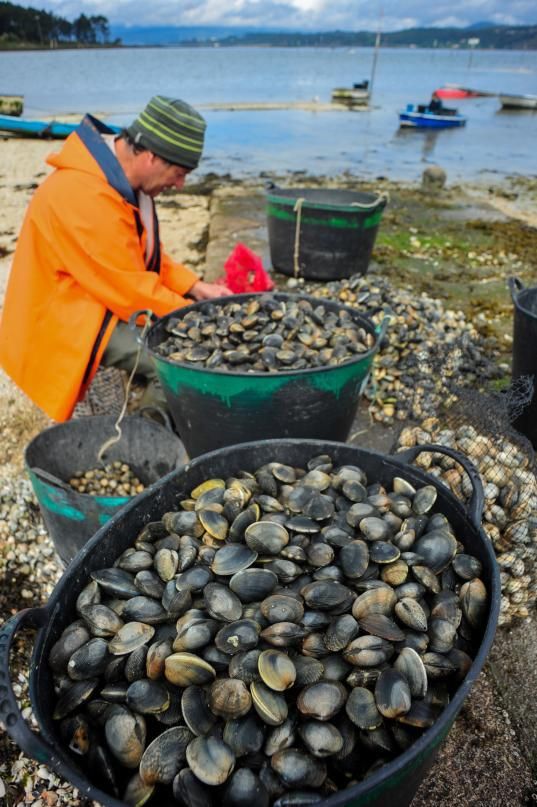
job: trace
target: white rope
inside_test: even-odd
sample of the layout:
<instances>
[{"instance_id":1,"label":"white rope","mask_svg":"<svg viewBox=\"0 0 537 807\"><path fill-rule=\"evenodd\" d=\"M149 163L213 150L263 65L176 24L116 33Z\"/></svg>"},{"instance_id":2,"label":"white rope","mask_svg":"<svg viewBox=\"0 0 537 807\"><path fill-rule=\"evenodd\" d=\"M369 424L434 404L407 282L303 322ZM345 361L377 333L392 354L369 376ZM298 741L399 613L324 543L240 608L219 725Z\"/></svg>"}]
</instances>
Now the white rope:
<instances>
[{"instance_id":1,"label":"white rope","mask_svg":"<svg viewBox=\"0 0 537 807\"><path fill-rule=\"evenodd\" d=\"M151 317L152 311L146 311L147 317L146 321L141 331L139 338L139 345L134 365L126 385L124 402L119 415L114 425L116 435L104 442L101 446L97 454L97 461L104 464L103 456L109 448L121 440L122 434L121 423L126 413L131 385L135 376L144 346L145 336L151 325Z\"/></svg>"},{"instance_id":2,"label":"white rope","mask_svg":"<svg viewBox=\"0 0 537 807\"><path fill-rule=\"evenodd\" d=\"M384 201L389 202L389 194L386 192L381 192L378 196L373 203L366 203L352 202L350 206L365 210L372 209L377 206L380 202Z\"/></svg>"},{"instance_id":3,"label":"white rope","mask_svg":"<svg viewBox=\"0 0 537 807\"><path fill-rule=\"evenodd\" d=\"M303 197L299 197L294 206L294 210L297 214L296 222L295 237L293 259L294 273L294 277L298 279L300 272L299 258L300 246L300 232L302 208L305 198Z\"/></svg>"}]
</instances>

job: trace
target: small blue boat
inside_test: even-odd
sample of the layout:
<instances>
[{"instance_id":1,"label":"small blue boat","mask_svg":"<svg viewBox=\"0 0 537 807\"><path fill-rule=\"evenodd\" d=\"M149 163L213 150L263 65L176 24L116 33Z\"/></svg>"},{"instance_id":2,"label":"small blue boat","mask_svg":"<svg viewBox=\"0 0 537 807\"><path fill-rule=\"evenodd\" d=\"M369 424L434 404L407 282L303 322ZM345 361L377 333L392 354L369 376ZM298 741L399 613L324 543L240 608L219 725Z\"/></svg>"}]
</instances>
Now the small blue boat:
<instances>
[{"instance_id":1,"label":"small blue boat","mask_svg":"<svg viewBox=\"0 0 537 807\"><path fill-rule=\"evenodd\" d=\"M466 117L458 113L457 110L443 107L438 111L433 111L426 105L420 105L408 104L405 110L399 112L400 127L407 128L434 128L434 129L459 127L465 125L467 121Z\"/></svg>"},{"instance_id":2,"label":"small blue boat","mask_svg":"<svg viewBox=\"0 0 537 807\"><path fill-rule=\"evenodd\" d=\"M39 138L52 138L61 139L65 138L78 128L79 123L68 123L56 121L49 121L27 120L8 116L0 115L0 131L8 132L19 136ZM108 126L114 132L119 133L122 128L115 126Z\"/></svg>"}]
</instances>

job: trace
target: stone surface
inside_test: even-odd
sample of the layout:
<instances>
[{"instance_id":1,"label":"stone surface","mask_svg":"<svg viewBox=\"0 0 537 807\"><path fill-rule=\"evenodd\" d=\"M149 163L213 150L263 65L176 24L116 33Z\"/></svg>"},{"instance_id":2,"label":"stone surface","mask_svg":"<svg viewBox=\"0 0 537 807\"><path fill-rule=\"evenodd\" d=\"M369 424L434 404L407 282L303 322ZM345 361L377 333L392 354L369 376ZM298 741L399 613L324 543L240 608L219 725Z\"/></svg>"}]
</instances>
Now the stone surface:
<instances>
[{"instance_id":1,"label":"stone surface","mask_svg":"<svg viewBox=\"0 0 537 807\"><path fill-rule=\"evenodd\" d=\"M447 178L446 172L439 166L435 165L431 165L424 170L422 176L422 187L427 190L437 190L441 189L445 186Z\"/></svg>"}]
</instances>

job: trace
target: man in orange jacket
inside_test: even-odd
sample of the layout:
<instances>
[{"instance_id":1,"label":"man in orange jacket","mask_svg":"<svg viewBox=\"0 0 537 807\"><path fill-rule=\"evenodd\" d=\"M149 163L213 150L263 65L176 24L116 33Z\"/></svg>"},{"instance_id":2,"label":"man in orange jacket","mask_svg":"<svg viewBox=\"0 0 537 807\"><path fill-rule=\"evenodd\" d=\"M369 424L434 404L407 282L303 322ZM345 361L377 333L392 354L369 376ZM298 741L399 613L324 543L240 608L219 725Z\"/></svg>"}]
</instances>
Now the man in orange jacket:
<instances>
[{"instance_id":1,"label":"man in orange jacket","mask_svg":"<svg viewBox=\"0 0 537 807\"><path fill-rule=\"evenodd\" d=\"M198 165L203 146L205 121L192 107L183 102L156 95L130 127L117 136L105 125L88 114L60 150L46 161L56 169L36 191L29 206L17 244L0 324L0 363L18 386L53 419L63 421L70 417L77 402L82 399L100 363L130 369L136 356L135 336L126 323L136 310L151 309L158 317L187 304L194 300L209 299L232 293L224 286L202 282L194 272L175 262L161 250L154 198L166 188L182 188L187 174ZM147 356L140 367L149 375L153 369Z\"/></svg>"}]
</instances>

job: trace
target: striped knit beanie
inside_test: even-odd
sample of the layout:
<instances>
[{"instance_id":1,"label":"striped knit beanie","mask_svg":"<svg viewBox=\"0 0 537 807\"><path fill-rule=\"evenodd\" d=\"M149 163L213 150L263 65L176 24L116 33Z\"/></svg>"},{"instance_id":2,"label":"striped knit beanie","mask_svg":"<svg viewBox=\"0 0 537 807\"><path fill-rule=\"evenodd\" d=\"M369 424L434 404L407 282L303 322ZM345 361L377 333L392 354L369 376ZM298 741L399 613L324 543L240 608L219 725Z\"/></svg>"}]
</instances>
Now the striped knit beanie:
<instances>
[{"instance_id":1,"label":"striped knit beanie","mask_svg":"<svg viewBox=\"0 0 537 807\"><path fill-rule=\"evenodd\" d=\"M202 116L192 107L184 101L171 99L163 96L156 96L151 99L146 107L127 129L127 132L137 145L139 145L171 163L190 169L196 168L200 160L203 147L206 124Z\"/></svg>"}]
</instances>

